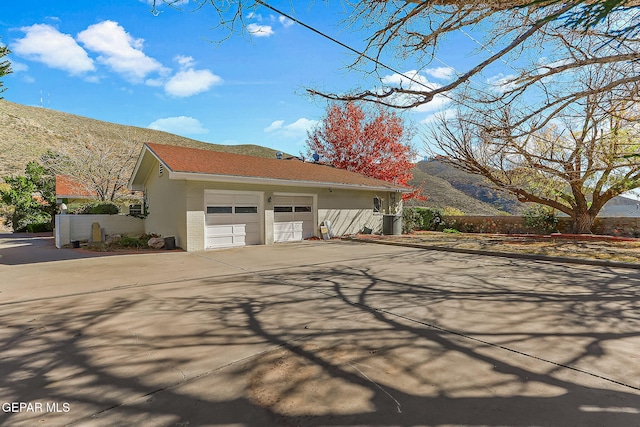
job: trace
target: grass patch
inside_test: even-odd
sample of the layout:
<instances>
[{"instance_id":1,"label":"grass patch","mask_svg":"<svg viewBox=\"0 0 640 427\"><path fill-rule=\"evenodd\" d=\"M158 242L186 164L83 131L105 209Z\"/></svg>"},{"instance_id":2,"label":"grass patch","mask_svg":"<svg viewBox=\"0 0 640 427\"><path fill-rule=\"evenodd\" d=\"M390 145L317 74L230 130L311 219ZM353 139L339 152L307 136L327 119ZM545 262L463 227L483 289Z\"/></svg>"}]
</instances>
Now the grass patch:
<instances>
[{"instance_id":1,"label":"grass patch","mask_svg":"<svg viewBox=\"0 0 640 427\"><path fill-rule=\"evenodd\" d=\"M414 244L421 244L427 246L446 246L454 248L491 251L496 252L539 255L610 261L630 263L640 263L640 241L636 240L628 241L619 241L593 238L577 239L567 239L557 238L547 239L474 234L429 232L416 234L411 236L394 236L389 239L400 243L404 241Z\"/></svg>"}]
</instances>

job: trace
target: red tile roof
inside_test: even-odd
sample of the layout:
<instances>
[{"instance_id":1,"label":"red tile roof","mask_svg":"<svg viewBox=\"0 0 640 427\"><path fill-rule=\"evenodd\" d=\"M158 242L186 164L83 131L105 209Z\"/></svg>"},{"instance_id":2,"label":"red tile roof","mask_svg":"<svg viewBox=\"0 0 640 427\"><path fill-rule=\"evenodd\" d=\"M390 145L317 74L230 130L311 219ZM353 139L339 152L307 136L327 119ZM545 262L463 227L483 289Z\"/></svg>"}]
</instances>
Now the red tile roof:
<instances>
[{"instance_id":1,"label":"red tile roof","mask_svg":"<svg viewBox=\"0 0 640 427\"><path fill-rule=\"evenodd\" d=\"M389 182L368 177L361 174L325 165L297 160L279 160L222 152L152 143L147 143L146 145L172 172L180 172L243 177L275 179L292 181L313 182L329 184L343 184L367 187L388 188L392 190L406 190L406 187L402 187Z\"/></svg>"},{"instance_id":2,"label":"red tile roof","mask_svg":"<svg viewBox=\"0 0 640 427\"><path fill-rule=\"evenodd\" d=\"M84 185L77 181L74 177L67 175L56 175L56 197L59 198L92 199L97 198L97 191L91 191ZM140 197L143 195L139 192L131 193L126 189L122 189L118 193L124 196L133 196Z\"/></svg>"},{"instance_id":3,"label":"red tile roof","mask_svg":"<svg viewBox=\"0 0 640 427\"><path fill-rule=\"evenodd\" d=\"M92 198L97 196L95 192L91 193L85 186L73 179L73 177L66 175L56 175L56 196L59 198Z\"/></svg>"}]
</instances>

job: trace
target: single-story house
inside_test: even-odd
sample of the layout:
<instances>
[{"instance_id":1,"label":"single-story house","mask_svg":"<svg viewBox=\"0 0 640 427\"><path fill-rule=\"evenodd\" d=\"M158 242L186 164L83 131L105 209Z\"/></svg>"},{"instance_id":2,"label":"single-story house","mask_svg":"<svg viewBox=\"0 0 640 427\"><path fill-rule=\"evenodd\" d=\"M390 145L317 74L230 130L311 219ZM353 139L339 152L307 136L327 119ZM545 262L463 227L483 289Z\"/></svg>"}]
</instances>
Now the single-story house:
<instances>
[{"instance_id":1,"label":"single-story house","mask_svg":"<svg viewBox=\"0 0 640 427\"><path fill-rule=\"evenodd\" d=\"M358 233L367 228L375 232L382 231L383 215L400 212L402 205L402 193L411 189L327 165L296 159L272 159L152 143L147 143L143 147L129 183L130 189L144 191L146 206L145 232L175 238L176 245L188 251L300 240L320 235L320 225L329 223L332 234L338 236Z\"/></svg>"},{"instance_id":2,"label":"single-story house","mask_svg":"<svg viewBox=\"0 0 640 427\"><path fill-rule=\"evenodd\" d=\"M56 175L55 179L56 189L56 201L58 205L65 204L65 205L90 203L98 200L97 193L91 190L88 186L81 183L73 177L68 175ZM120 208L120 213L125 214L137 215L142 213L142 196L141 192L136 192L130 193L125 191L114 203Z\"/></svg>"}]
</instances>

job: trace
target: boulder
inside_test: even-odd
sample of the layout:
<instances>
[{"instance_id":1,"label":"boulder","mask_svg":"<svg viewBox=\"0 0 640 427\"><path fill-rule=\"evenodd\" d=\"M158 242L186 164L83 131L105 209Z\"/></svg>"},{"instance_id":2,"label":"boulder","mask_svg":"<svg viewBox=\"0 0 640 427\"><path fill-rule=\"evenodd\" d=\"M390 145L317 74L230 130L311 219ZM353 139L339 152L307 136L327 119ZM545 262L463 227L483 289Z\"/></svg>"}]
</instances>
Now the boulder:
<instances>
[{"instance_id":1,"label":"boulder","mask_svg":"<svg viewBox=\"0 0 640 427\"><path fill-rule=\"evenodd\" d=\"M155 249L162 249L164 246L164 239L159 237L153 237L148 240L148 246Z\"/></svg>"},{"instance_id":2,"label":"boulder","mask_svg":"<svg viewBox=\"0 0 640 427\"><path fill-rule=\"evenodd\" d=\"M115 243L121 240L121 235L119 234L113 234L115 235L111 235L107 236L106 241L107 244L114 243Z\"/></svg>"}]
</instances>

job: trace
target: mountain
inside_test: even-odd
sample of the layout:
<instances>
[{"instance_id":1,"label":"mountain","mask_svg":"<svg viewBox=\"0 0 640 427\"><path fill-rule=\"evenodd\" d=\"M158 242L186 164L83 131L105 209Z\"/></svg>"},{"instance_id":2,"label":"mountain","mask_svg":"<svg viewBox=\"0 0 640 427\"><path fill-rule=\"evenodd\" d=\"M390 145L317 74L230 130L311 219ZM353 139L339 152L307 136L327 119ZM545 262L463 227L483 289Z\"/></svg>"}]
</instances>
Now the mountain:
<instances>
[{"instance_id":1,"label":"mountain","mask_svg":"<svg viewBox=\"0 0 640 427\"><path fill-rule=\"evenodd\" d=\"M263 157L274 158L277 150L255 145L241 145L231 146L206 143L160 131L110 123L39 107L32 107L0 100L0 177L9 175L22 174L27 163L33 160L37 160L49 149L54 149L63 142L77 140L79 135L87 135L97 140L111 139L120 140L123 135L132 139L141 147L144 142L151 142L228 152ZM135 165L130 166L131 171Z\"/></svg>"},{"instance_id":2,"label":"mountain","mask_svg":"<svg viewBox=\"0 0 640 427\"><path fill-rule=\"evenodd\" d=\"M430 174L421 170L420 164L413 169L413 178L409 184L414 187L418 187L422 188L422 194L428 197L426 201L408 201L408 205L429 207L442 210L447 207L456 208L469 215L487 215L492 216L503 215L507 215L508 213L491 204L473 197L473 195L467 194L448 182L445 177L434 174Z\"/></svg>"},{"instance_id":3,"label":"mountain","mask_svg":"<svg viewBox=\"0 0 640 427\"><path fill-rule=\"evenodd\" d=\"M424 193L429 199L425 202L418 202L423 206L439 208L451 207L459 209L468 215L520 215L524 208L523 204L517 201L515 197L491 188L488 182L485 178L456 169L450 165L437 160L420 161L413 170L414 177L410 184L422 188Z\"/></svg>"},{"instance_id":4,"label":"mountain","mask_svg":"<svg viewBox=\"0 0 640 427\"><path fill-rule=\"evenodd\" d=\"M77 141L79 135L86 135L96 140L114 139L121 140L123 135L132 137L130 143L138 144L141 148L143 142L149 142L198 148L269 158L275 157L276 150L256 145L240 145L232 146L207 143L155 130L115 124L43 108L26 106L0 99L0 177L21 174L29 161L37 160L49 149L54 149L67 141ZM514 196L492 189L484 178L461 171L437 160L418 162L413 171L414 177L410 184L415 187L421 187L428 200L408 203L442 209L449 207L456 208L469 215L519 215L528 206L517 201ZM640 216L638 201L618 196L606 205L600 216ZM134 167L133 162L129 169Z\"/></svg>"},{"instance_id":5,"label":"mountain","mask_svg":"<svg viewBox=\"0 0 640 427\"><path fill-rule=\"evenodd\" d=\"M434 159L419 162L413 170L414 176L411 185L423 187L423 194L428 196L428 201L416 203L422 206L433 207L441 209L448 206L456 208L468 215L521 215L531 204L521 203L513 195L492 189L488 180L481 176L472 174L459 170L448 164ZM622 196L618 196L609 201L599 213L599 217L640 217L640 206L638 201Z\"/></svg>"}]
</instances>

